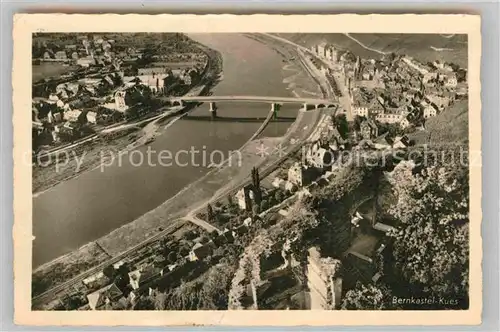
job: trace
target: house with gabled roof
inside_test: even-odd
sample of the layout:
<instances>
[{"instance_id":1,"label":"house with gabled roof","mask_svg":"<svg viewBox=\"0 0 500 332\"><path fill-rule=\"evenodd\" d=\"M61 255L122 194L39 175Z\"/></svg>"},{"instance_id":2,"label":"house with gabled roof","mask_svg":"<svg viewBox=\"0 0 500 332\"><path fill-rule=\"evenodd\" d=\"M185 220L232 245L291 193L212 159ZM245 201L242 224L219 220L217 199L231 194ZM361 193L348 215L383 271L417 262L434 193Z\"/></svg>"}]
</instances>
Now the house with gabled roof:
<instances>
[{"instance_id":1,"label":"house with gabled roof","mask_svg":"<svg viewBox=\"0 0 500 332\"><path fill-rule=\"evenodd\" d=\"M121 298L123 294L120 289L116 286L117 285L113 283L96 291L87 295L87 299L89 303L89 307L93 310L98 310L103 307L107 304L117 300Z\"/></svg>"},{"instance_id":2,"label":"house with gabled roof","mask_svg":"<svg viewBox=\"0 0 500 332\"><path fill-rule=\"evenodd\" d=\"M136 290L143 286L149 282L156 277L161 275L162 273L161 269L155 268L152 264L140 268L140 269L135 270L128 273L129 278L132 289Z\"/></svg>"},{"instance_id":3,"label":"house with gabled roof","mask_svg":"<svg viewBox=\"0 0 500 332\"><path fill-rule=\"evenodd\" d=\"M214 243L211 240L210 242L203 244L199 243L199 242L194 245L190 253L189 254L189 260L192 261L202 260L204 258L212 254L213 251L215 247Z\"/></svg>"},{"instance_id":4,"label":"house with gabled roof","mask_svg":"<svg viewBox=\"0 0 500 332\"><path fill-rule=\"evenodd\" d=\"M362 122L361 121L360 128L361 136L365 139L370 139L374 138L378 136L378 128L374 121L370 119L369 119Z\"/></svg>"}]
</instances>

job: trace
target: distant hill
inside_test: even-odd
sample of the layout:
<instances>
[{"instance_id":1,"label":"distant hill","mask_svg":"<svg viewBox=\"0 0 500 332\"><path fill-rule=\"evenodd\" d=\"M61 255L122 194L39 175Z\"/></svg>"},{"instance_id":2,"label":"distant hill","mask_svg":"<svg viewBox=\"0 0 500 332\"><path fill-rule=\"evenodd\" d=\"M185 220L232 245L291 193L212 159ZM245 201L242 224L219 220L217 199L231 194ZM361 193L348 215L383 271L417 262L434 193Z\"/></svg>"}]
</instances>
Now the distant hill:
<instances>
[{"instance_id":1,"label":"distant hill","mask_svg":"<svg viewBox=\"0 0 500 332\"><path fill-rule=\"evenodd\" d=\"M277 35L290 40L298 44L308 47L324 42L334 45L338 48L351 51L351 52L364 58L380 58L382 54L368 49L368 47L383 53L388 53L393 52L399 54L406 54L424 62L439 60L447 62L453 62L467 69L467 35L461 35L419 34L348 34L352 37L367 47L367 49L345 34L326 34L304 33L306 34L294 33L291 34L283 33Z\"/></svg>"}]
</instances>

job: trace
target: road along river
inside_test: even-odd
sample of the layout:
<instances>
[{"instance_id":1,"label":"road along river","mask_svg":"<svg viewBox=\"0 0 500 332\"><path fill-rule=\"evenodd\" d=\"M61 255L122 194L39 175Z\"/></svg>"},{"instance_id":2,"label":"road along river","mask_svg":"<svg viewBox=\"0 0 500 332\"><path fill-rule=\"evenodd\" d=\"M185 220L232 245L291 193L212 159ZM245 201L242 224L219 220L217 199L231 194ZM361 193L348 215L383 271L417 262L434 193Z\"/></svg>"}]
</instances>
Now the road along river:
<instances>
[{"instance_id":1,"label":"road along river","mask_svg":"<svg viewBox=\"0 0 500 332\"><path fill-rule=\"evenodd\" d=\"M137 153L126 154L111 165L88 172L60 184L33 198L33 268L38 266L91 242L132 221L172 197L183 188L210 171L210 158L215 162L241 147L261 125L269 111L270 104L232 102L218 105L219 121L210 121L209 105L202 105L164 128L155 141L150 144L137 149ZM243 35L229 34L202 34L191 37L220 52L223 58L223 79L213 90L214 95L294 96L290 83L290 71L284 70L283 58L264 45ZM270 123L262 136L282 136L296 117L298 108L294 105L284 105L280 112L280 118ZM140 155L147 156L149 151L155 152L154 156L165 150L173 156L180 151L201 151L194 163L184 157L177 163L161 166L153 156L153 162L140 161ZM211 156L207 162L202 160L202 150L205 156Z\"/></svg>"}]
</instances>

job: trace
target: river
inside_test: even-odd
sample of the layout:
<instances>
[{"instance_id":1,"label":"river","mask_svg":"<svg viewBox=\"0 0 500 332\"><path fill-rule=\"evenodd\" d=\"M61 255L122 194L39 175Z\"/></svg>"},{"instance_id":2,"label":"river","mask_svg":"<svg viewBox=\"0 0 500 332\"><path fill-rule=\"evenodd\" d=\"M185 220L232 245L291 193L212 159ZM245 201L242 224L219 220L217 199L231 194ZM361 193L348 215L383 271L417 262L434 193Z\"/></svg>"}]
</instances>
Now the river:
<instances>
[{"instance_id":1,"label":"river","mask_svg":"<svg viewBox=\"0 0 500 332\"><path fill-rule=\"evenodd\" d=\"M143 163L139 165L139 157L130 155L121 157L121 165L117 161L111 166L90 171L58 185L33 199L33 268L60 256L98 238L146 213L174 195L184 187L209 172L208 163L198 166L190 165L184 166L188 159L182 159L178 165L164 166ZM217 163L219 155L227 156L246 142L258 128L269 111L270 104L248 103L223 103L218 106L219 121L210 121L208 105L202 105L162 130L161 135L151 144L138 149L145 157L147 149L157 153L163 149L174 155L177 151L193 149L206 152L206 156L212 155ZM282 59L277 53L258 42L241 35L231 34L198 34L189 36L220 52L223 58L223 79L213 90L213 95L293 96L286 83L289 73L283 69ZM263 133L264 136L282 136L297 114L297 105L285 105L280 112L280 120L270 123ZM196 159L198 165L202 159ZM214 150L221 151L214 155Z\"/></svg>"}]
</instances>

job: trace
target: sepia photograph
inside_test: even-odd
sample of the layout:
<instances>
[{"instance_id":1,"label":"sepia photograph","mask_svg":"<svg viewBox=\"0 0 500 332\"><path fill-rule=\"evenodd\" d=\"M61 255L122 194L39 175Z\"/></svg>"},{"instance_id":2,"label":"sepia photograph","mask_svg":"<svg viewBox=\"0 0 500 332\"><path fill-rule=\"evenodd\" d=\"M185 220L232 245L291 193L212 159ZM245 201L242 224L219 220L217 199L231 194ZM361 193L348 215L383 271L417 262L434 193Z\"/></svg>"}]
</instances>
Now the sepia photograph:
<instances>
[{"instance_id":1,"label":"sepia photograph","mask_svg":"<svg viewBox=\"0 0 500 332\"><path fill-rule=\"evenodd\" d=\"M30 224L24 237L30 247L21 264L30 275L30 311L46 312L181 311L299 311L295 315L318 310L333 312L376 311L465 312L471 310L471 271L481 262L471 265L471 237L479 241L480 214L471 217L471 173L480 171L480 144L471 149L471 132L480 133L480 105L471 106L470 97L479 100L478 74L479 62L471 64L471 35L466 32L400 32L395 24L390 32L302 32L190 31L83 31L32 30L29 52L31 80L31 141L21 153L27 174ZM23 101L22 118L27 121L28 100Z\"/></svg>"}]
</instances>

